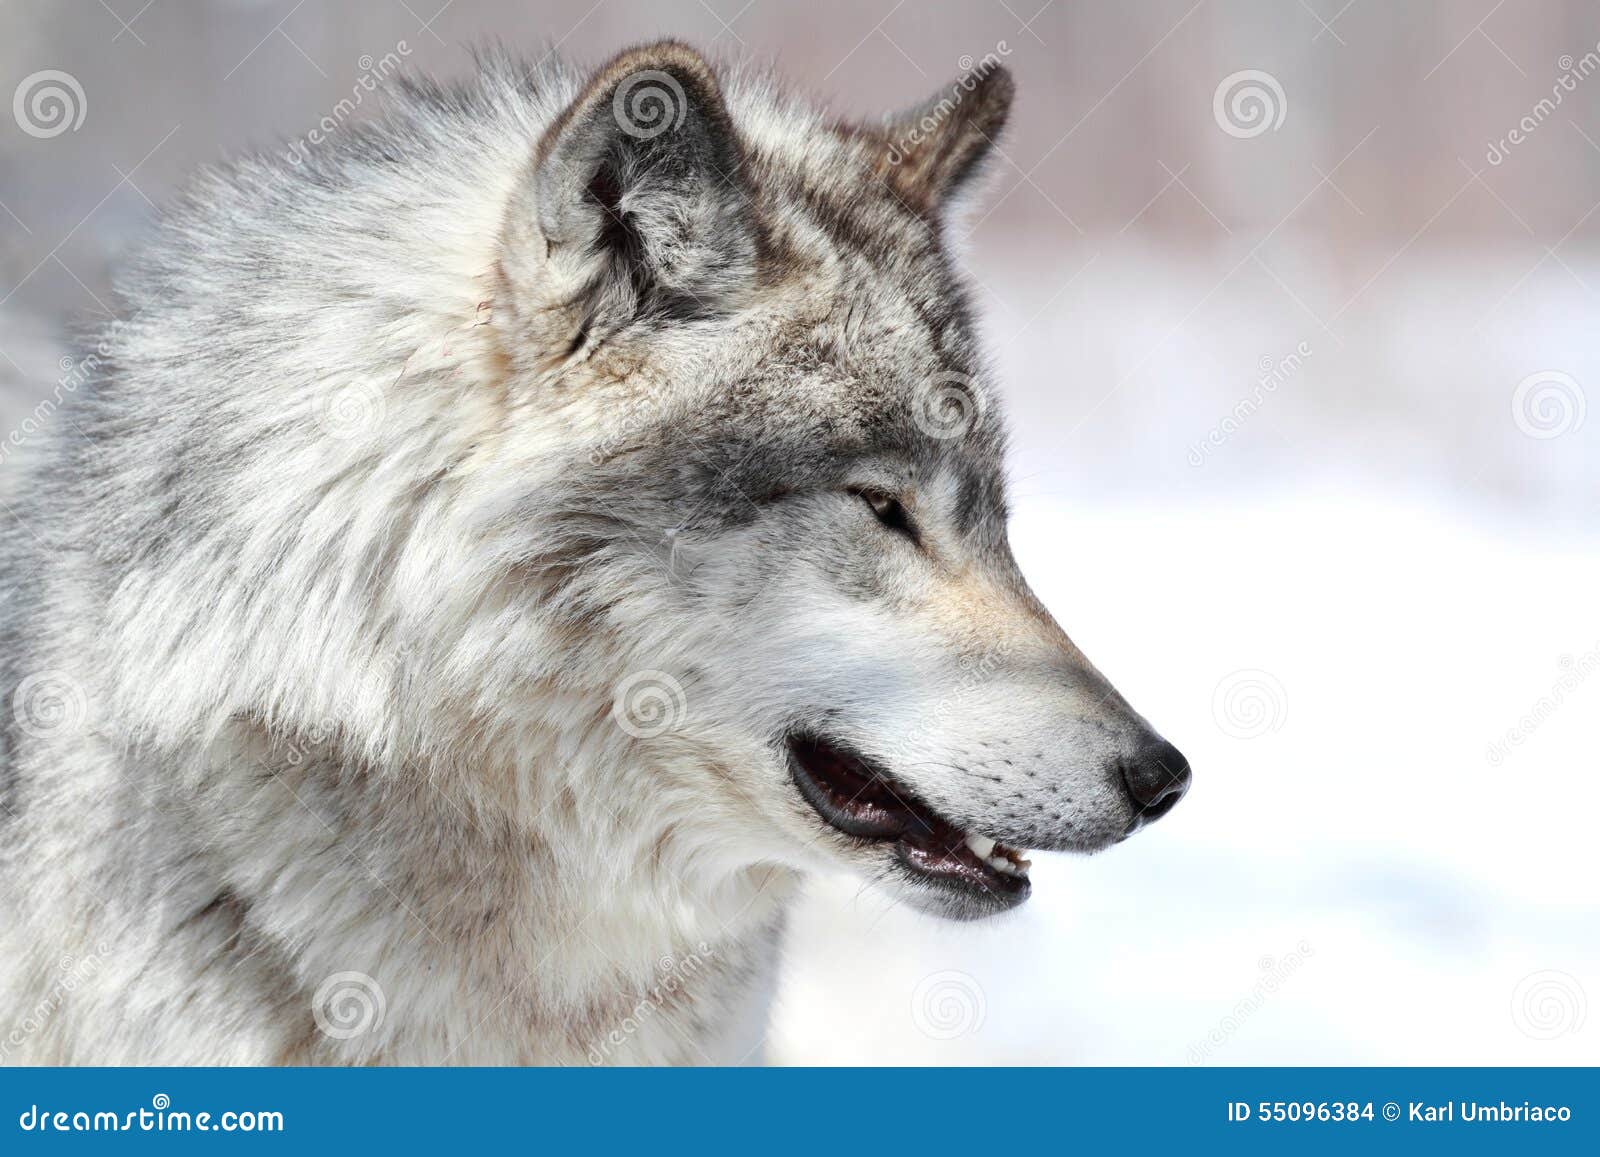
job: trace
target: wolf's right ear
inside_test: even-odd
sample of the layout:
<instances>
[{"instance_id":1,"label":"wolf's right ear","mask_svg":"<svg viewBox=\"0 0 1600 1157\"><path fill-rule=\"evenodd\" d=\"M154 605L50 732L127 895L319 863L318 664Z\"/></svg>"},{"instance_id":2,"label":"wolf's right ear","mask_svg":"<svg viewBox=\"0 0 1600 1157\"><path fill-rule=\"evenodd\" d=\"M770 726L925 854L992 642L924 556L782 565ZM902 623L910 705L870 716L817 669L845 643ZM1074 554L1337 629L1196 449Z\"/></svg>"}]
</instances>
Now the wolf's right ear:
<instances>
[{"instance_id":1,"label":"wolf's right ear","mask_svg":"<svg viewBox=\"0 0 1600 1157\"><path fill-rule=\"evenodd\" d=\"M988 161L1007 122L1015 95L1015 83L1008 69L987 62L921 104L890 118L882 131L886 142L878 160L879 174L908 208L938 216L969 187Z\"/></svg>"},{"instance_id":2,"label":"wolf's right ear","mask_svg":"<svg viewBox=\"0 0 1600 1157\"><path fill-rule=\"evenodd\" d=\"M614 329L643 317L700 317L726 308L749 290L756 269L757 229L741 147L713 70L697 52L677 42L665 41L625 52L600 69L540 139L529 182L513 201L502 267L522 301L554 322L551 311L565 316L567 352L575 352Z\"/></svg>"}]
</instances>

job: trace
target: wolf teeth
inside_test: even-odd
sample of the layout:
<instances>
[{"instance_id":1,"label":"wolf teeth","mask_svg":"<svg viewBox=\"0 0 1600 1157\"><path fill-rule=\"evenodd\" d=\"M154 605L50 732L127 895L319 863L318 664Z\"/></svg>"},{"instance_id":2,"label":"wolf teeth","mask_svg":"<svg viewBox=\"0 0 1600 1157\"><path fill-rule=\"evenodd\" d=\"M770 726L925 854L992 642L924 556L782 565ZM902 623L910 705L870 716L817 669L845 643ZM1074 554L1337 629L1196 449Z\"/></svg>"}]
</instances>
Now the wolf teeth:
<instances>
[{"instance_id":1,"label":"wolf teeth","mask_svg":"<svg viewBox=\"0 0 1600 1157\"><path fill-rule=\"evenodd\" d=\"M1015 850L1000 844L996 840L980 835L966 835L965 840L966 846L981 860L997 871L1013 876L1025 876L1032 863Z\"/></svg>"},{"instance_id":2,"label":"wolf teeth","mask_svg":"<svg viewBox=\"0 0 1600 1157\"><path fill-rule=\"evenodd\" d=\"M1026 875L1030 861L1020 858L1013 860L1003 856L989 857L987 863L998 871L1008 875L1020 877Z\"/></svg>"}]
</instances>

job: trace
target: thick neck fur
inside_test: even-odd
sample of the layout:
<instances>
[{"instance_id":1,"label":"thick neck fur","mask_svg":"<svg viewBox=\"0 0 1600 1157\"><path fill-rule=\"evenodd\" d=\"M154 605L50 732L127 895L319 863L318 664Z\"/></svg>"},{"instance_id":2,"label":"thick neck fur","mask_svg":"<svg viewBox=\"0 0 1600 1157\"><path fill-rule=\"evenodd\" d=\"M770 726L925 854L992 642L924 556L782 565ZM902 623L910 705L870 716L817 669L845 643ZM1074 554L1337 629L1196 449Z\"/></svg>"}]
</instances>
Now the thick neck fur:
<instances>
[{"instance_id":1,"label":"thick neck fur","mask_svg":"<svg viewBox=\"0 0 1600 1157\"><path fill-rule=\"evenodd\" d=\"M110 969L127 981L200 954L211 962L200 976L174 977L170 995L228 1020L239 1003L282 1003L291 1032L240 1022L232 1034L171 1036L170 1007L113 1009L86 991L27 1046L38 1060L549 1062L741 1060L748 1043L707 1054L766 981L791 871L762 862L689 784L707 771L701 752L627 735L609 714L618 680L651 662L593 612L608 596L584 586L582 529L538 510L541 483L559 506L561 454L578 420L509 322L499 246L508 201L527 170L530 144L577 90L577 80L552 66L533 80L505 64L488 70L461 116L424 87L356 150L303 160L309 171L286 180L281 165L245 161L230 178L203 179L163 226L127 297L162 302L160 321L135 312L102 345L75 421L87 441L58 447L49 550L70 562L47 570L37 591L11 591L34 661L65 669L85 689L94 726L65 749L35 751L28 790L99 822L96 878L57 898L51 924L113 931ZM349 1039L317 1031L311 1008L319 985L340 972L364 973L381 988L389 1013L380 1026ZM22 991L49 978L63 944L18 919L6 947L34 965ZM147 879L120 878L112 866L157 856L164 867ZM28 846L8 848L19 875L31 872ZM667 980L689 968L697 998ZM70 780L44 766L53 760L80 768Z\"/></svg>"}]
</instances>

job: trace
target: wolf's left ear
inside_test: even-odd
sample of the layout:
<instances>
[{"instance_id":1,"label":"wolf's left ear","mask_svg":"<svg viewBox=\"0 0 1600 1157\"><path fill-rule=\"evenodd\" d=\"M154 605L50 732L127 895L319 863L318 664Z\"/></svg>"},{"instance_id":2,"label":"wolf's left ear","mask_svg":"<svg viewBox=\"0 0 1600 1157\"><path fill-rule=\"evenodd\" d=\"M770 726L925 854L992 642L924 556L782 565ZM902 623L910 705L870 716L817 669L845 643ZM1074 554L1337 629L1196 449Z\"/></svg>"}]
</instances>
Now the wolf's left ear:
<instances>
[{"instance_id":1,"label":"wolf's left ear","mask_svg":"<svg viewBox=\"0 0 1600 1157\"><path fill-rule=\"evenodd\" d=\"M528 185L514 202L507 246L532 252L506 255L507 274L547 310L559 304L570 317L572 349L597 332L644 315L697 316L716 311L747 290L754 276L757 232L742 150L713 70L697 52L677 42L665 41L624 52L598 70L538 142Z\"/></svg>"},{"instance_id":2,"label":"wolf's left ear","mask_svg":"<svg viewBox=\"0 0 1600 1157\"><path fill-rule=\"evenodd\" d=\"M1009 70L996 65L981 73L972 71L916 107L891 117L883 130L888 140L880 160L880 174L908 206L919 212L935 215L973 184L985 166L1008 119L1016 88Z\"/></svg>"}]
</instances>

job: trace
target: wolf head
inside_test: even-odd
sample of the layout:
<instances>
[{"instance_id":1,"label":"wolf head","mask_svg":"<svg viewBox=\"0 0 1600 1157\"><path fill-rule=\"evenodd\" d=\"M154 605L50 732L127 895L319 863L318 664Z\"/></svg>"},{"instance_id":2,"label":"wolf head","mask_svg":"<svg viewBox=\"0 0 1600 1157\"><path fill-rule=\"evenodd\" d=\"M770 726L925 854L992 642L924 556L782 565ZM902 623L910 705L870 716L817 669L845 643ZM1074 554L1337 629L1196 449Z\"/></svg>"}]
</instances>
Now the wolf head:
<instances>
[{"instance_id":1,"label":"wolf head","mask_svg":"<svg viewBox=\"0 0 1600 1157\"><path fill-rule=\"evenodd\" d=\"M678 825L705 835L731 859L852 869L946 915L969 917L1011 908L1028 894L1026 848L1095 852L1169 811L1189 786L1189 766L1098 673L1029 590L1007 544L1001 411L975 338L966 288L945 244L946 221L973 184L1007 118L1014 85L999 66L971 74L911 113L875 128L839 124L787 100L764 81L719 74L690 48L665 42L624 53L589 78L544 132L507 206L496 265L494 336L530 418L499 452L496 473L538 482L500 512L502 526L538 527L536 549L518 540L523 584L504 598L534 606L610 689L607 743L625 745L636 778L624 791L679 799Z\"/></svg>"},{"instance_id":2,"label":"wolf head","mask_svg":"<svg viewBox=\"0 0 1600 1157\"><path fill-rule=\"evenodd\" d=\"M83 485L73 524L90 528L107 603L95 629L105 715L146 746L205 752L239 728L292 737L291 750L334 748L328 765L424 777L468 814L515 825L591 896L653 871L669 894L725 898L780 869L849 868L942 913L971 917L1016 905L1029 890L1022 849L1103 849L1173 807L1188 785L1188 766L1101 677L1029 591L1007 546L1001 414L945 233L1006 122L1013 84L995 61L881 127L839 123L752 73L715 69L689 48L666 42L627 52L592 74L492 60L460 90L409 82L385 116L343 128L291 163L254 160L202 177L167 218L123 292L140 306L110 345L116 388L92 389L63 447Z\"/></svg>"}]
</instances>

